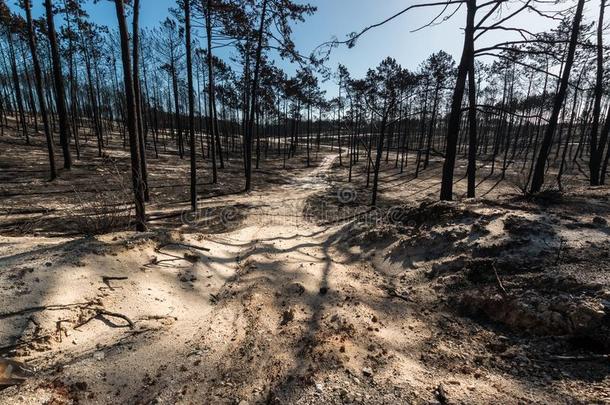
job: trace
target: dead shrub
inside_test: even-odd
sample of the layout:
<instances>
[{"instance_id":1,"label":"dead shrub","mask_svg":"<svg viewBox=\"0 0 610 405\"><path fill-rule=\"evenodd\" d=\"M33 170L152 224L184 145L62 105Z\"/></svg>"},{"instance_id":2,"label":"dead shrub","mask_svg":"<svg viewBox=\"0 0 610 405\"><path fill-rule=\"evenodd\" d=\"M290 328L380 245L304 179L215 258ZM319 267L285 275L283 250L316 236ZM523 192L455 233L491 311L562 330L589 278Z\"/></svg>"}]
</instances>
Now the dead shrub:
<instances>
[{"instance_id":1,"label":"dead shrub","mask_svg":"<svg viewBox=\"0 0 610 405\"><path fill-rule=\"evenodd\" d=\"M112 159L106 158L99 169L104 179L104 184L88 184L86 188L78 188L73 186L73 194L75 199L74 210L71 220L78 233L93 235L128 229L131 225L133 208L131 203L132 197L131 190Z\"/></svg>"}]
</instances>

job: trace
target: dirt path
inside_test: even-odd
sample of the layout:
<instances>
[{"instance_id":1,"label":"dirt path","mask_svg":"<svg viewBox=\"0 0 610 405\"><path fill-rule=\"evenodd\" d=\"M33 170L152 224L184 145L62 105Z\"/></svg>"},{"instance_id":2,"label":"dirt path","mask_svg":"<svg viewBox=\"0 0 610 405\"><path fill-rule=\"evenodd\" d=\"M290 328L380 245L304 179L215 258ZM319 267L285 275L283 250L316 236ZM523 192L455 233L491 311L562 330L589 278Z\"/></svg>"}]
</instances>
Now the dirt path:
<instances>
[{"instance_id":1,"label":"dirt path","mask_svg":"<svg viewBox=\"0 0 610 405\"><path fill-rule=\"evenodd\" d=\"M292 180L276 192L259 195L255 193L232 200L234 204L250 201L247 217L241 220L237 230L222 234L205 236L194 233L185 237L182 242L206 247L210 252L196 251L195 263L180 259L188 250L175 244L156 251L157 245L145 237L134 238L131 234L101 237L97 240L26 238L2 238L0 264L5 268L14 268L17 274L2 273L1 277L8 283L19 277L18 284L24 288L1 296L3 312L17 311L42 305L70 305L74 303L91 303L128 317L136 323L136 329L125 332L125 323L120 319L102 316L73 331L69 325L86 316L87 310L76 313L70 309L50 312L27 312L25 316L9 317L0 331L3 341L13 341L12 336L49 334L38 347L25 344L19 353L42 370L61 363L61 378L70 381L87 381L87 394L98 402L139 399L144 402L151 399L147 385L151 380L172 381L168 373L180 373L180 367L195 353L200 353L196 343L202 332L210 323L210 315L223 288L243 267L256 263L274 272L274 262L293 267L308 261L310 274L306 282L307 288L313 290L324 284L325 276L332 268L324 237L314 237L320 230L301 218L302 203L311 194L327 186L322 180L335 159L331 155L307 175ZM44 398L60 388L39 388L28 398L34 403L44 402ZM66 332L53 331L53 322L60 315L64 317ZM230 222L234 213L227 210L224 220ZM1 394L10 399L11 389ZM44 372L39 381L49 380ZM111 280L126 276L127 280Z\"/></svg>"}]
</instances>

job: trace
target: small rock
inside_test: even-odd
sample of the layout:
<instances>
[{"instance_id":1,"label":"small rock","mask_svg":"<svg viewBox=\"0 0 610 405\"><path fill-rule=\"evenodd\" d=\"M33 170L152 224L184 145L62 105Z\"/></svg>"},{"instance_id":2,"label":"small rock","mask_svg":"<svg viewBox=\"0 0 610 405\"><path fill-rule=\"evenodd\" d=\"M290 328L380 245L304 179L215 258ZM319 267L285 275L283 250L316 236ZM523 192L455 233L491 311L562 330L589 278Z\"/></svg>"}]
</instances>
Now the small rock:
<instances>
[{"instance_id":1,"label":"small rock","mask_svg":"<svg viewBox=\"0 0 610 405\"><path fill-rule=\"evenodd\" d=\"M101 361L105 359L105 353L102 351L98 351L93 354L93 358L98 361Z\"/></svg>"},{"instance_id":2,"label":"small rock","mask_svg":"<svg viewBox=\"0 0 610 405\"><path fill-rule=\"evenodd\" d=\"M366 367L362 369L363 376L370 377L374 374L373 373L372 369Z\"/></svg>"},{"instance_id":3,"label":"small rock","mask_svg":"<svg viewBox=\"0 0 610 405\"><path fill-rule=\"evenodd\" d=\"M319 393L323 393L324 391L324 385L321 383L315 383L315 387L317 392Z\"/></svg>"}]
</instances>

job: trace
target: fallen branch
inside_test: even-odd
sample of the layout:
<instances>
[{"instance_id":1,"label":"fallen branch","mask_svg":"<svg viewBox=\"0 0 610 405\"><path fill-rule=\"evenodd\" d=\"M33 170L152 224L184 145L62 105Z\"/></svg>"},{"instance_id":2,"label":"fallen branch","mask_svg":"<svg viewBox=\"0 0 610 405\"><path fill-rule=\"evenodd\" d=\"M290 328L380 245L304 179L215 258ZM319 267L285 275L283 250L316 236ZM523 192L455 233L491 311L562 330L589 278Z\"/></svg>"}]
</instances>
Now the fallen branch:
<instances>
[{"instance_id":1,"label":"fallen branch","mask_svg":"<svg viewBox=\"0 0 610 405\"><path fill-rule=\"evenodd\" d=\"M119 318L125 320L128 324L130 329L134 329L134 322L129 318L125 315L119 313L111 312L104 310L99 309L95 309L95 315L92 316L74 327L75 330L83 326L91 321L96 318L102 315Z\"/></svg>"},{"instance_id":2,"label":"fallen branch","mask_svg":"<svg viewBox=\"0 0 610 405\"><path fill-rule=\"evenodd\" d=\"M102 279L103 283L107 285L110 290L114 290L115 288L110 285L110 281L114 281L127 280L128 278L129 277L124 277L106 276L102 276Z\"/></svg>"},{"instance_id":3,"label":"fallen branch","mask_svg":"<svg viewBox=\"0 0 610 405\"><path fill-rule=\"evenodd\" d=\"M168 243L160 245L157 249L162 249L163 247L172 246L179 246L192 249L199 250L206 252L208 252L211 250L208 248L189 244L181 243L177 243L171 242L173 243Z\"/></svg>"},{"instance_id":4,"label":"fallen branch","mask_svg":"<svg viewBox=\"0 0 610 405\"><path fill-rule=\"evenodd\" d=\"M103 282L106 283L109 281L116 280L126 280L129 278L125 276L118 277L112 276L102 276Z\"/></svg>"},{"instance_id":5,"label":"fallen branch","mask_svg":"<svg viewBox=\"0 0 610 405\"><path fill-rule=\"evenodd\" d=\"M150 264L155 265L163 262L179 260L183 260L192 263L199 261L199 257L193 254L188 253L184 253L183 257L160 251L162 247L155 248L155 252L167 256L174 258L172 259L164 259L160 260L154 257Z\"/></svg>"},{"instance_id":6,"label":"fallen branch","mask_svg":"<svg viewBox=\"0 0 610 405\"><path fill-rule=\"evenodd\" d=\"M0 313L0 319L4 319L16 316L27 314L33 312L39 312L47 310L53 311L54 310L62 310L74 308L87 308L94 304L90 302L88 303L60 304L53 305L39 306L31 307L16 311Z\"/></svg>"},{"instance_id":7,"label":"fallen branch","mask_svg":"<svg viewBox=\"0 0 610 405\"><path fill-rule=\"evenodd\" d=\"M179 319L175 316L167 315L148 315L146 316L140 317L139 320L157 320L172 319L176 321Z\"/></svg>"},{"instance_id":8,"label":"fallen branch","mask_svg":"<svg viewBox=\"0 0 610 405\"><path fill-rule=\"evenodd\" d=\"M492 267L496 278L496 280L501 291L504 295L508 295L507 291L504 286L500 278L496 268L495 263L492 263Z\"/></svg>"},{"instance_id":9,"label":"fallen branch","mask_svg":"<svg viewBox=\"0 0 610 405\"><path fill-rule=\"evenodd\" d=\"M135 326L133 321L128 317L125 315L119 313L111 312L104 310L98 310L98 315L104 315L119 318L125 320L128 324L130 328L130 329L134 329Z\"/></svg>"}]
</instances>

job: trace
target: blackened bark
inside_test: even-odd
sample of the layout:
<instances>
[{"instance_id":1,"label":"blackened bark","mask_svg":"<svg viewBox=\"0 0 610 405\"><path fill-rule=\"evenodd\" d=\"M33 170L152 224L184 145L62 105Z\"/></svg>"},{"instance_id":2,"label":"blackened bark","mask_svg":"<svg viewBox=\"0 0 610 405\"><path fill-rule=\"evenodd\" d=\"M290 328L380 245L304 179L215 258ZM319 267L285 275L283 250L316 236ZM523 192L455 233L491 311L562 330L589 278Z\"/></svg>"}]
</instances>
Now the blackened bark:
<instances>
[{"instance_id":1,"label":"blackened bark","mask_svg":"<svg viewBox=\"0 0 610 405\"><path fill-rule=\"evenodd\" d=\"M194 213L197 209L197 179L195 129L195 117L194 112L195 106L193 82L193 75L191 45L191 41L190 0L184 0L185 29L186 51L187 76L188 90L189 116L189 134L190 156L190 182L191 208Z\"/></svg>"},{"instance_id":2,"label":"blackened bark","mask_svg":"<svg viewBox=\"0 0 610 405\"><path fill-rule=\"evenodd\" d=\"M40 112L41 112L49 157L50 173L50 179L53 180L57 177L54 154L54 147L51 133L42 84L42 74L40 64L37 53L35 36L32 19L30 0L24 0L24 6L26 14L29 46L31 53L35 79L35 85L38 98Z\"/></svg>"},{"instance_id":3,"label":"blackened bark","mask_svg":"<svg viewBox=\"0 0 610 405\"><path fill-rule=\"evenodd\" d=\"M475 71L474 58L472 58L470 62L468 71L469 85L469 143L468 147L467 190L467 198L475 198L476 178L476 163L477 141L476 103Z\"/></svg>"},{"instance_id":4,"label":"blackened bark","mask_svg":"<svg viewBox=\"0 0 610 405\"><path fill-rule=\"evenodd\" d=\"M214 112L215 110L215 95L214 74L214 70L212 48L212 24L211 20L212 6L212 0L207 0L206 17L205 15L206 23L207 48L208 85L209 123L210 154L212 162L212 183L217 183L217 175L216 152L217 148L215 147L216 135L218 130Z\"/></svg>"},{"instance_id":5,"label":"blackened bark","mask_svg":"<svg viewBox=\"0 0 610 405\"><path fill-rule=\"evenodd\" d=\"M70 169L72 164L71 156L69 146L69 128L65 97L65 92L61 66L61 62L58 48L54 21L52 4L51 0L45 0L47 27L47 32L51 49L54 79L55 95L56 107L58 116L60 137L60 142L62 149L65 169Z\"/></svg>"},{"instance_id":6,"label":"blackened bark","mask_svg":"<svg viewBox=\"0 0 610 405\"><path fill-rule=\"evenodd\" d=\"M258 89L258 82L259 78L263 43L267 5L267 0L263 0L260 24L258 34L255 65L254 74L252 85L250 108L250 116L248 126L245 152L246 158L246 183L245 190L250 192L251 188L252 166L252 140L254 131L257 93Z\"/></svg>"},{"instance_id":7,"label":"blackened bark","mask_svg":"<svg viewBox=\"0 0 610 405\"><path fill-rule=\"evenodd\" d=\"M571 36L566 59L559 87L554 99L554 103L551 115L547 126L545 132L534 170L530 192L535 193L540 192L544 183L544 177L548 158L554 134L557 127L559 115L561 111L568 87L570 74L574 59L583 11L584 4L584 0L578 0L572 27Z\"/></svg>"},{"instance_id":8,"label":"blackened bark","mask_svg":"<svg viewBox=\"0 0 610 405\"><path fill-rule=\"evenodd\" d=\"M119 28L124 79L126 100L127 120L127 125L129 134L132 178L134 192L136 213L136 229L141 232L146 230L146 223L144 193L141 174L141 168L139 152L139 145L136 124L136 110L134 92L134 86L132 78L131 67L128 30L125 18L123 0L115 0L116 10Z\"/></svg>"},{"instance_id":9,"label":"blackened bark","mask_svg":"<svg viewBox=\"0 0 610 405\"><path fill-rule=\"evenodd\" d=\"M458 70L456 83L452 100L451 109L447 131L446 152L443 170L440 199L449 201L452 200L453 188L453 178L456 156L457 143L460 129L461 112L461 106L465 88L465 84L469 65L474 53L474 23L477 9L476 0L468 0L467 5L467 19L463 50Z\"/></svg>"},{"instance_id":10,"label":"blackened bark","mask_svg":"<svg viewBox=\"0 0 610 405\"><path fill-rule=\"evenodd\" d=\"M597 30L597 44L596 49L597 55L596 59L597 61L596 84L594 90L594 97L593 120L591 128L590 143L590 158L589 162L590 176L590 184L594 186L599 184L599 173L602 154L604 149L607 132L603 131L602 136L603 143L600 141L601 153L598 150L598 133L601 111L601 101L603 90L603 75L604 71L603 66L603 24L604 18L605 0L601 0Z\"/></svg>"},{"instance_id":11,"label":"blackened bark","mask_svg":"<svg viewBox=\"0 0 610 405\"><path fill-rule=\"evenodd\" d=\"M144 189L144 196L146 203L150 200L146 159L146 147L143 129L143 116L141 106L141 89L139 75L139 18L140 0L134 0L133 6L134 10L133 19L133 50L133 73L134 95L136 110L136 128L138 137L141 171L142 181L142 185Z\"/></svg>"}]
</instances>

